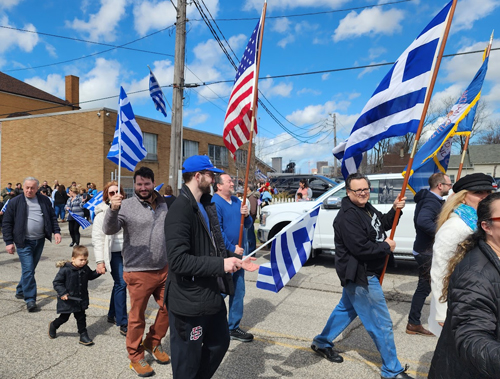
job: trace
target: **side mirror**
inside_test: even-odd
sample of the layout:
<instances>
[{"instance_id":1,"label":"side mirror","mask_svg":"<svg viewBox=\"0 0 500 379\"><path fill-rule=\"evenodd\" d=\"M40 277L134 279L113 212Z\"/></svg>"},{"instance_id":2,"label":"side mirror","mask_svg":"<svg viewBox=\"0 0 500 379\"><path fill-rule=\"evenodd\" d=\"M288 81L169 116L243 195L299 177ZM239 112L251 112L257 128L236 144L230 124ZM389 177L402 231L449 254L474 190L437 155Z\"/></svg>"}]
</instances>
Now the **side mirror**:
<instances>
[{"instance_id":1,"label":"side mirror","mask_svg":"<svg viewBox=\"0 0 500 379\"><path fill-rule=\"evenodd\" d=\"M323 208L326 209L340 209L341 205L342 198L336 196L332 196L328 198L323 202Z\"/></svg>"}]
</instances>

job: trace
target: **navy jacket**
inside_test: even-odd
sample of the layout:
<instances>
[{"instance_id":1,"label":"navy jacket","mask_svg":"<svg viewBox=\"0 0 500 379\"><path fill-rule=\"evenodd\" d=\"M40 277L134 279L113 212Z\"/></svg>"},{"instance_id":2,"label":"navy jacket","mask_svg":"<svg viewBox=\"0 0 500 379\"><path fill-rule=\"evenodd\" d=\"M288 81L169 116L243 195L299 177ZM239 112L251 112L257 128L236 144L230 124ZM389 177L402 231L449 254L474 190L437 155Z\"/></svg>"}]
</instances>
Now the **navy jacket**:
<instances>
[{"instance_id":1,"label":"navy jacket","mask_svg":"<svg viewBox=\"0 0 500 379\"><path fill-rule=\"evenodd\" d=\"M416 205L414 216L414 224L416 232L416 236L413 247L413 250L420 254L431 255L432 251L436 229L436 222L444 200L441 200L427 189L422 189L416 194L414 198Z\"/></svg>"},{"instance_id":2,"label":"navy jacket","mask_svg":"<svg viewBox=\"0 0 500 379\"><path fill-rule=\"evenodd\" d=\"M6 245L14 244L19 248L25 247L24 243L26 232L28 219L27 217L28 207L25 198L25 194L18 195L10 200L3 218L2 225L3 239ZM37 193L36 195L43 214L45 238L51 241L52 237L52 234L60 234L60 230L55 213L49 198L43 195Z\"/></svg>"}]
</instances>

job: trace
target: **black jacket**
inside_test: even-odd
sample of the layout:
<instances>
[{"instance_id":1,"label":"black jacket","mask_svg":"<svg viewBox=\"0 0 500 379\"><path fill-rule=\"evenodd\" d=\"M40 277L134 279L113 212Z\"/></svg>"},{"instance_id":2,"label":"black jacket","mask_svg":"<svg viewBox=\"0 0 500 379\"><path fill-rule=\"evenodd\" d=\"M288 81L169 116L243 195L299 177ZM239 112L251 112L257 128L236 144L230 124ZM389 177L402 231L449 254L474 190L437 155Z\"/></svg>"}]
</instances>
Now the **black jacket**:
<instances>
[{"instance_id":1,"label":"black jacket","mask_svg":"<svg viewBox=\"0 0 500 379\"><path fill-rule=\"evenodd\" d=\"M57 304L57 313L71 313L83 311L88 308L89 304L88 283L89 280L93 280L101 276L95 270L91 270L87 264L81 268L75 267L71 262L67 262L60 269L53 281L53 286L58 295ZM75 299L62 300L60 297L67 294Z\"/></svg>"},{"instance_id":2,"label":"black jacket","mask_svg":"<svg viewBox=\"0 0 500 379\"><path fill-rule=\"evenodd\" d=\"M457 266L451 277L448 294L448 308L446 320L433 357L428 378L433 379L445 379L500 378L500 260L493 250L485 242L480 241L478 246L471 250Z\"/></svg>"},{"instance_id":3,"label":"black jacket","mask_svg":"<svg viewBox=\"0 0 500 379\"><path fill-rule=\"evenodd\" d=\"M416 204L414 216L414 224L416 232L415 242L414 240L413 250L419 253L428 255L432 254L432 250L436 231L436 222L444 200L441 200L427 189L422 189L415 195L414 199Z\"/></svg>"},{"instance_id":4,"label":"black jacket","mask_svg":"<svg viewBox=\"0 0 500 379\"><path fill-rule=\"evenodd\" d=\"M337 273L341 281L341 285L345 286L349 281L362 285L368 285L367 275L372 274L380 276L384 265L386 256L391 253L389 244L385 242L386 236L385 231L390 230L396 213L392 208L387 214L383 215L369 203L363 208L357 206L351 202L348 196L342 199L341 207L334 221L335 263ZM377 225L378 232L372 225Z\"/></svg>"},{"instance_id":5,"label":"black jacket","mask_svg":"<svg viewBox=\"0 0 500 379\"><path fill-rule=\"evenodd\" d=\"M15 243L17 247L24 247L28 219L27 216L28 208L24 193L11 199L8 205L2 221L2 226L3 238L6 245L9 245ZM36 195L43 214L45 238L51 242L52 234L60 234L60 230L55 213L49 198L43 195L37 193Z\"/></svg>"},{"instance_id":6,"label":"black jacket","mask_svg":"<svg viewBox=\"0 0 500 379\"><path fill-rule=\"evenodd\" d=\"M234 289L231 275L224 272L224 258L228 258L217 215L215 204L211 202L211 195L203 195L201 201L209 217L211 234L207 228L205 222L197 203L188 187L184 185L180 194L170 208L165 220L165 235L167 250L167 257L169 264L169 273L166 284L165 295L165 301L168 311L182 316L197 316L217 314L223 305L219 282L223 277L228 287L228 293L232 293ZM228 256L237 256L232 254Z\"/></svg>"},{"instance_id":7,"label":"black jacket","mask_svg":"<svg viewBox=\"0 0 500 379\"><path fill-rule=\"evenodd\" d=\"M54 196L54 205L65 205L69 197L66 192L62 192L62 193L57 190Z\"/></svg>"}]
</instances>

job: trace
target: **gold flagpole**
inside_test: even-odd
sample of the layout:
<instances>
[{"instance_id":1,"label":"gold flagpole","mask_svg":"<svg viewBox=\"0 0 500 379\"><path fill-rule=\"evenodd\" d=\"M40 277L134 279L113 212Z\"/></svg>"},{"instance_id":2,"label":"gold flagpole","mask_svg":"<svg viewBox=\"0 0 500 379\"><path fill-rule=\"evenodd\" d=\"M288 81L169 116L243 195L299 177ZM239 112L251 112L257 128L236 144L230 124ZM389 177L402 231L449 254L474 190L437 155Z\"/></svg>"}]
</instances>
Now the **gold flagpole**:
<instances>
[{"instance_id":1,"label":"gold flagpole","mask_svg":"<svg viewBox=\"0 0 500 379\"><path fill-rule=\"evenodd\" d=\"M415 138L414 143L408 163L400 196L400 199L404 197L406 189L409 179L414 158L417 149L417 145L420 138L424 122L436 80L442 58L444 51L456 6L457 0L453 0L444 34L438 55L435 67L424 104L424 107ZM401 212L401 209L397 208L389 239L394 239L394 237ZM379 280L380 284L382 284L385 274L389 258L389 254L386 258L384 267Z\"/></svg>"},{"instance_id":2,"label":"gold flagpole","mask_svg":"<svg viewBox=\"0 0 500 379\"><path fill-rule=\"evenodd\" d=\"M249 171L250 167L252 150L253 138L253 134L257 110L258 92L258 82L260 66L261 54L262 43L263 39L263 35L267 5L267 0L266 0L263 9L261 17L261 21L259 42L255 74L254 90L251 126L248 145L247 162L244 186L243 193L243 204L247 204L247 192L249 177ZM244 226L244 221L245 215L241 215L240 225L239 238L238 246L242 247L242 243Z\"/></svg>"}]
</instances>

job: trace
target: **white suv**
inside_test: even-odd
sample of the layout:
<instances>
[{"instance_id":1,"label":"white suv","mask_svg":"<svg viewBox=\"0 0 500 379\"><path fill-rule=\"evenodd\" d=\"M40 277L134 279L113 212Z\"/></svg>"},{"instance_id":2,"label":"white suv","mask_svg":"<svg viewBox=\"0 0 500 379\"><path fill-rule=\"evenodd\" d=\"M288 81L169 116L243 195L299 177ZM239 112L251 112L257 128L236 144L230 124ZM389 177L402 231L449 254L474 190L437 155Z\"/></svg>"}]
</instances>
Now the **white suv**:
<instances>
[{"instance_id":1,"label":"white suv","mask_svg":"<svg viewBox=\"0 0 500 379\"><path fill-rule=\"evenodd\" d=\"M266 242L282 230L284 226L308 211L318 202L322 202L314 234L311 258L321 251L327 253L334 254L335 247L334 240L333 221L337 214L340 207L340 200L346 196L345 183L341 183L324 194L314 201L278 204L266 206L262 211L260 225L258 231L258 239L262 242ZM380 174L368 176L371 182L370 203L383 213L388 213L395 199L400 192L403 184L403 177L399 174ZM413 220L415 205L411 191L407 189L404 195L408 198L395 234L396 248L394 253L395 259L413 260L412 250L415 237L415 232Z\"/></svg>"}]
</instances>

